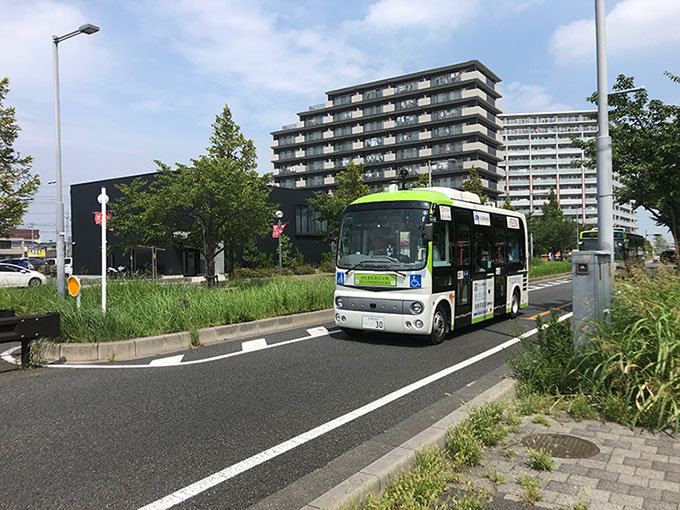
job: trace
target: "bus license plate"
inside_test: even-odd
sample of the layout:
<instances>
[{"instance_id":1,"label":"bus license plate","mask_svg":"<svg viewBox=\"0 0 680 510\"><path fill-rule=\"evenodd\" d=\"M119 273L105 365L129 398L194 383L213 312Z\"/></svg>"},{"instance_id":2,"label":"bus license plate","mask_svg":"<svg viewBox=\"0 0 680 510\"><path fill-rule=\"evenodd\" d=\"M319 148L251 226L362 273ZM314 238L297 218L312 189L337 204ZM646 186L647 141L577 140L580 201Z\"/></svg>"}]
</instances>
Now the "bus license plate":
<instances>
[{"instance_id":1,"label":"bus license plate","mask_svg":"<svg viewBox=\"0 0 680 510\"><path fill-rule=\"evenodd\" d=\"M362 316L362 327L367 329L384 330L384 318L371 316Z\"/></svg>"}]
</instances>

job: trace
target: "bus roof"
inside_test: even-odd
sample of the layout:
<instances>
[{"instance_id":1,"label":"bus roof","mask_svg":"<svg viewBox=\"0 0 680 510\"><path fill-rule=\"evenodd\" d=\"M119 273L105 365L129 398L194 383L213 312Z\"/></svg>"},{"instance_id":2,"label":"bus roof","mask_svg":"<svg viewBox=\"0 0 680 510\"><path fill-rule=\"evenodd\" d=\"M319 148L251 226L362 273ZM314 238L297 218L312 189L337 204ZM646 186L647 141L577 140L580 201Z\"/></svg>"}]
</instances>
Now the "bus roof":
<instances>
[{"instance_id":1,"label":"bus roof","mask_svg":"<svg viewBox=\"0 0 680 510\"><path fill-rule=\"evenodd\" d=\"M350 205L378 202L411 201L429 202L441 205L453 205L462 206L471 209L521 217L525 217L522 213L492 206L482 205L480 199L476 194L462 191L451 188L437 187L431 187L427 188L418 188L406 190L380 192L366 195L354 201Z\"/></svg>"}]
</instances>

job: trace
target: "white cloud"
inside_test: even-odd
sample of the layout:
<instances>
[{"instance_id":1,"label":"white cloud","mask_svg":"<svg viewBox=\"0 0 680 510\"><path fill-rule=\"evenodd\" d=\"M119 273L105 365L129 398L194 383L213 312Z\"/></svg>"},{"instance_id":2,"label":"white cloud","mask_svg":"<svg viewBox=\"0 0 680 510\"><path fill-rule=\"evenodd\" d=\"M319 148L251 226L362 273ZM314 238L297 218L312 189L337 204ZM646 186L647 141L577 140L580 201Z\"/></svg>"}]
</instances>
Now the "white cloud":
<instances>
[{"instance_id":1,"label":"white cloud","mask_svg":"<svg viewBox=\"0 0 680 510\"><path fill-rule=\"evenodd\" d=\"M554 101L552 95L547 91L546 87L537 85L523 84L515 81L505 87L503 99L504 113L542 112L561 111L573 109L568 105Z\"/></svg>"},{"instance_id":2,"label":"white cloud","mask_svg":"<svg viewBox=\"0 0 680 510\"><path fill-rule=\"evenodd\" d=\"M613 55L631 51L647 50L664 45L680 48L680 0L624 0L619 2L607 16L606 23L608 54ZM595 22L592 18L578 20L558 27L552 35L550 45L556 59L559 63L566 63L587 58L592 59L595 53Z\"/></svg>"},{"instance_id":3,"label":"white cloud","mask_svg":"<svg viewBox=\"0 0 680 510\"><path fill-rule=\"evenodd\" d=\"M373 29L393 31L405 28L411 28L415 27L427 30L429 28L434 30L445 29L455 29L479 13L479 2L475 0L423 0L416 2L409 0L380 0L370 6L367 15L361 24Z\"/></svg>"},{"instance_id":4,"label":"white cloud","mask_svg":"<svg viewBox=\"0 0 680 510\"><path fill-rule=\"evenodd\" d=\"M21 94L30 95L40 91L50 91L43 95L46 101L51 101L52 67L52 35L63 35L88 22L97 23L96 20L87 19L86 15L76 7L50 0L41 0L33 2L24 1L0 0L0 49L0 67L2 75L9 76L11 89L21 89ZM60 82L64 84L87 81L92 78L92 69L97 69L96 78L100 78L110 59L110 54L99 45L97 34L90 36L81 35L88 41L70 41L62 43L59 48L68 44L68 49L60 50Z\"/></svg>"}]
</instances>

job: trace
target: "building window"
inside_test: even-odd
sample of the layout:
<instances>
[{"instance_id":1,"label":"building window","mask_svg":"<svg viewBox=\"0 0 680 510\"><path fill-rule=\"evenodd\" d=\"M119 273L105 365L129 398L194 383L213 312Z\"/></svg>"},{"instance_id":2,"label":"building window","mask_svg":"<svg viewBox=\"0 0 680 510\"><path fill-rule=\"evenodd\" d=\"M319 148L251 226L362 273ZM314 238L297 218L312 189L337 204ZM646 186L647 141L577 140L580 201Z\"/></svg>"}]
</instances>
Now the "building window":
<instances>
[{"instance_id":1,"label":"building window","mask_svg":"<svg viewBox=\"0 0 680 510\"><path fill-rule=\"evenodd\" d=\"M369 122L365 124L364 125L364 132L374 131L383 129L384 125L384 121L376 121L374 122Z\"/></svg>"},{"instance_id":2,"label":"building window","mask_svg":"<svg viewBox=\"0 0 680 510\"><path fill-rule=\"evenodd\" d=\"M338 106L348 104L351 102L351 95L347 94L349 95L338 96L333 99L333 104L334 106Z\"/></svg>"},{"instance_id":3,"label":"building window","mask_svg":"<svg viewBox=\"0 0 680 510\"><path fill-rule=\"evenodd\" d=\"M322 155L323 153L323 146L321 145L315 145L317 146L312 146L307 148L305 152L305 156Z\"/></svg>"},{"instance_id":4,"label":"building window","mask_svg":"<svg viewBox=\"0 0 680 510\"><path fill-rule=\"evenodd\" d=\"M414 158L418 157L418 149L414 147L415 148L400 149L396 151L396 159L399 160Z\"/></svg>"},{"instance_id":5,"label":"building window","mask_svg":"<svg viewBox=\"0 0 680 510\"><path fill-rule=\"evenodd\" d=\"M305 126L314 126L321 125L322 123L322 116L317 116L313 117L309 117L305 119Z\"/></svg>"},{"instance_id":6,"label":"building window","mask_svg":"<svg viewBox=\"0 0 680 510\"><path fill-rule=\"evenodd\" d=\"M404 132L398 133L396 138L398 142L403 142L414 141L418 140L419 136L419 132L417 131L411 131L409 132Z\"/></svg>"},{"instance_id":7,"label":"building window","mask_svg":"<svg viewBox=\"0 0 680 510\"><path fill-rule=\"evenodd\" d=\"M459 125L451 125L447 126L444 126L432 129L432 137L435 138L450 136L455 134L459 134L463 131Z\"/></svg>"},{"instance_id":8,"label":"building window","mask_svg":"<svg viewBox=\"0 0 680 510\"><path fill-rule=\"evenodd\" d=\"M449 109L434 111L432 118L435 120L447 119L450 118L460 116L460 110L456 108L449 108Z\"/></svg>"},{"instance_id":9,"label":"building window","mask_svg":"<svg viewBox=\"0 0 680 510\"><path fill-rule=\"evenodd\" d=\"M373 90L368 90L363 93L363 100L367 100L376 99L382 97L382 89L371 89Z\"/></svg>"},{"instance_id":10,"label":"building window","mask_svg":"<svg viewBox=\"0 0 680 510\"><path fill-rule=\"evenodd\" d=\"M449 92L445 92L436 94L432 96L432 102L433 104L446 102L462 98L461 97L461 91L451 91Z\"/></svg>"},{"instance_id":11,"label":"building window","mask_svg":"<svg viewBox=\"0 0 680 510\"><path fill-rule=\"evenodd\" d=\"M334 129L334 136L336 137L348 135L352 134L351 131L351 126L345 126L343 127L338 127Z\"/></svg>"},{"instance_id":12,"label":"building window","mask_svg":"<svg viewBox=\"0 0 680 510\"><path fill-rule=\"evenodd\" d=\"M369 106L364 108L363 111L363 115L365 116L369 116L378 114L382 113L383 109L383 105L372 105L374 106Z\"/></svg>"},{"instance_id":13,"label":"building window","mask_svg":"<svg viewBox=\"0 0 680 510\"><path fill-rule=\"evenodd\" d=\"M340 121L350 119L352 118L352 111L350 110L346 110L334 114L334 121Z\"/></svg>"},{"instance_id":14,"label":"building window","mask_svg":"<svg viewBox=\"0 0 680 510\"><path fill-rule=\"evenodd\" d=\"M460 81L460 73L449 73L434 77L431 81L431 86L438 86L452 83Z\"/></svg>"},{"instance_id":15,"label":"building window","mask_svg":"<svg viewBox=\"0 0 680 510\"><path fill-rule=\"evenodd\" d=\"M397 93L409 92L412 91L417 90L418 86L417 82L416 81L412 81L406 83L400 84L394 87L394 92Z\"/></svg>"},{"instance_id":16,"label":"building window","mask_svg":"<svg viewBox=\"0 0 680 510\"><path fill-rule=\"evenodd\" d=\"M400 101L395 102L395 109L398 110L402 110L415 107L418 105L417 99L413 98L404 100Z\"/></svg>"},{"instance_id":17,"label":"building window","mask_svg":"<svg viewBox=\"0 0 680 510\"><path fill-rule=\"evenodd\" d=\"M384 154L382 153L373 153L371 154L366 154L365 159L366 163L372 163L383 162L384 160Z\"/></svg>"},{"instance_id":18,"label":"building window","mask_svg":"<svg viewBox=\"0 0 680 510\"><path fill-rule=\"evenodd\" d=\"M396 123L398 126L407 125L413 124L418 122L418 116L414 114L415 115L411 115L399 116L396 119Z\"/></svg>"},{"instance_id":19,"label":"building window","mask_svg":"<svg viewBox=\"0 0 680 510\"><path fill-rule=\"evenodd\" d=\"M295 224L296 234L317 235L323 234L326 228L325 222L321 222L319 219L319 214L311 207L307 205L295 205Z\"/></svg>"},{"instance_id":20,"label":"building window","mask_svg":"<svg viewBox=\"0 0 680 510\"><path fill-rule=\"evenodd\" d=\"M312 141L321 140L323 136L323 135L322 131L313 131L311 132L306 134L305 137L305 141Z\"/></svg>"},{"instance_id":21,"label":"building window","mask_svg":"<svg viewBox=\"0 0 680 510\"><path fill-rule=\"evenodd\" d=\"M384 144L384 136L380 136L382 137L376 137L368 138L364 140L364 146L365 148L374 147L380 146Z\"/></svg>"}]
</instances>

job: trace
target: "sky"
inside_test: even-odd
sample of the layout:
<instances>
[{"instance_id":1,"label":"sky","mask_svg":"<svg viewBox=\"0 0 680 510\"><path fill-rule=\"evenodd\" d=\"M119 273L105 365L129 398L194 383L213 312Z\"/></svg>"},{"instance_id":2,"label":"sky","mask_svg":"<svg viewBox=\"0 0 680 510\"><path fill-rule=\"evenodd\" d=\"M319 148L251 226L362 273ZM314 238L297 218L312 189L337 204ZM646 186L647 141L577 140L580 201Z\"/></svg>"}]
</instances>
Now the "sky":
<instances>
[{"instance_id":1,"label":"sky","mask_svg":"<svg viewBox=\"0 0 680 510\"><path fill-rule=\"evenodd\" d=\"M33 170L41 176L42 185L23 222L40 230L42 240L54 239L55 161L52 35L63 35L88 22L100 27L98 34L77 36L59 44L63 190L69 212L69 184L155 171L155 161L187 163L205 152L214 119L226 103L246 137L254 139L258 152L260 173L271 172L271 132L297 120L296 113L326 100L325 91L477 58L502 79L504 113L593 108L585 99L596 89L594 6L593 0L299 0L295 2L267 0L86 0L0 0L0 76L9 76L11 87L4 106L14 106L22 129L14 147L23 154L34 156ZM680 75L680 0L607 0L608 80L611 88L618 74L631 75L647 87L651 97L679 105L680 87L662 75L665 70ZM641 233L667 232L644 215L640 215Z\"/></svg>"}]
</instances>

